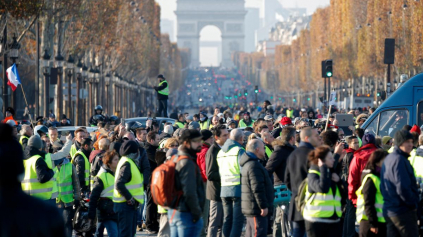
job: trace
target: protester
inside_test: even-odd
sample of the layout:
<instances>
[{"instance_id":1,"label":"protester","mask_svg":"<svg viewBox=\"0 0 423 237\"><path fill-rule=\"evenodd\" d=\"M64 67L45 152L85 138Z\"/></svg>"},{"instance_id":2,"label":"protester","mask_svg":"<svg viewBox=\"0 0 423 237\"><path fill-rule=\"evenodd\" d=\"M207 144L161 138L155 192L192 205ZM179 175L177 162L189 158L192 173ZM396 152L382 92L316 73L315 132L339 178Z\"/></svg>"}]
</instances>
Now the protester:
<instances>
[{"instance_id":1,"label":"protester","mask_svg":"<svg viewBox=\"0 0 423 237\"><path fill-rule=\"evenodd\" d=\"M309 167L308 164L308 154L316 147L321 146L321 139L317 132L318 130L308 127L302 129L300 134L301 140L299 147L290 154L287 161L287 165L285 173L284 182L292 193L289 207L288 220L292 222L293 237L303 237L306 231L305 226L304 220L302 214L296 210L295 203L295 198L297 195L299 187L301 183L307 176Z\"/></svg>"},{"instance_id":2,"label":"protester","mask_svg":"<svg viewBox=\"0 0 423 237\"><path fill-rule=\"evenodd\" d=\"M388 155L383 163L380 176L381 178L381 182L380 187L384 202L383 205L383 212L386 219L388 236L399 236L403 237L410 236L418 236L417 215L417 210L419 198L417 183L412 166L407 159L408 159L413 148L413 137L407 130L400 130L395 133L394 139L395 147L392 153Z\"/></svg>"},{"instance_id":3,"label":"protester","mask_svg":"<svg viewBox=\"0 0 423 237\"><path fill-rule=\"evenodd\" d=\"M243 117L244 118L239 121L239 128L248 127L252 127L254 122L256 122L250 117L250 113L249 112L245 112Z\"/></svg>"},{"instance_id":4,"label":"protester","mask_svg":"<svg viewBox=\"0 0 423 237\"><path fill-rule=\"evenodd\" d=\"M80 184L81 191L84 195L84 197L88 197L90 190L90 174L89 176L90 169L90 165L88 157L89 157L91 152L92 152L92 140L89 138L85 138L81 140L81 146L79 150L75 153L74 158L72 158L72 164L74 164L76 168L76 170Z\"/></svg>"},{"instance_id":5,"label":"protester","mask_svg":"<svg viewBox=\"0 0 423 237\"><path fill-rule=\"evenodd\" d=\"M268 215L271 215L273 207L274 191L272 182L267 171L260 163L257 159L265 159L265 153L264 144L258 140L251 140L246 147L246 151L241 158L240 165L242 168L242 185L241 203L242 213L246 216L247 222L245 236L248 237L263 237L267 236L268 222Z\"/></svg>"},{"instance_id":6,"label":"protester","mask_svg":"<svg viewBox=\"0 0 423 237\"><path fill-rule=\"evenodd\" d=\"M342 197L338 185L340 183L340 179L338 175L330 171L334 164L335 160L329 147L325 146L321 146L310 152L308 157L310 164L310 168L308 172L308 185L306 193L306 203L304 208L303 215L305 222L305 226L308 237L319 237L323 236L328 237L338 237L341 231L341 226L340 219L342 215L341 204Z\"/></svg>"},{"instance_id":7,"label":"protester","mask_svg":"<svg viewBox=\"0 0 423 237\"><path fill-rule=\"evenodd\" d=\"M33 130L31 126L29 125L24 124L23 126L22 124L21 130L20 132L21 136L19 140L19 141L24 151L27 145L28 141L28 140L33 134Z\"/></svg>"},{"instance_id":8,"label":"protester","mask_svg":"<svg viewBox=\"0 0 423 237\"><path fill-rule=\"evenodd\" d=\"M223 217L223 210L222 201L220 196L221 190L221 178L219 172L219 167L217 161L217 156L219 152L224 145L227 140L229 135L228 131L224 125L220 125L212 129L214 139L214 143L210 147L206 154L206 173L207 181L206 198L210 201L210 205L209 222L207 234L208 237L212 237L216 236L220 237L222 235Z\"/></svg>"},{"instance_id":9,"label":"protester","mask_svg":"<svg viewBox=\"0 0 423 237\"><path fill-rule=\"evenodd\" d=\"M372 236L378 236L382 237L386 236L386 221L383 215L382 209L384 201L380 189L380 170L384 160L388 153L381 149L379 149L372 153L363 171L361 185L357 192L357 221L360 226L359 232L362 237Z\"/></svg>"},{"instance_id":10,"label":"protester","mask_svg":"<svg viewBox=\"0 0 423 237\"><path fill-rule=\"evenodd\" d=\"M177 162L175 169L176 170L175 185L183 193L179 200L178 205L174 208L169 208L168 213L168 217L170 221L170 225L172 236L186 236L199 237L203 224L202 216L205 199L204 189L200 171L196 163L196 154L201 151L201 143L202 136L198 130L189 129L184 130L179 140L181 144L178 150L178 155L187 157L186 159L182 159Z\"/></svg>"}]
</instances>

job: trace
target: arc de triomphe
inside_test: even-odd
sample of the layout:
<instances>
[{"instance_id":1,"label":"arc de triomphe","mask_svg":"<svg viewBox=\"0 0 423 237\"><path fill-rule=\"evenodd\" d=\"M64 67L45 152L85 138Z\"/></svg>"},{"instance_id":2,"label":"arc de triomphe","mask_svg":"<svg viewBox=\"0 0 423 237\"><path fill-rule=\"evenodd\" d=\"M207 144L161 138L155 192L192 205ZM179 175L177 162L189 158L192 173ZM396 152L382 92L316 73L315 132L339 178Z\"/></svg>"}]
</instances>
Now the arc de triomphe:
<instances>
[{"instance_id":1,"label":"arc de triomphe","mask_svg":"<svg viewBox=\"0 0 423 237\"><path fill-rule=\"evenodd\" d=\"M191 49L191 67L196 67L200 66L199 58L200 38L200 32L205 26L212 25L218 27L222 34L222 67L232 67L233 63L231 59L231 53L235 51L244 51L244 19L246 12L244 6L244 0L177 0L177 8L176 12L177 18L177 43L179 47Z\"/></svg>"}]
</instances>

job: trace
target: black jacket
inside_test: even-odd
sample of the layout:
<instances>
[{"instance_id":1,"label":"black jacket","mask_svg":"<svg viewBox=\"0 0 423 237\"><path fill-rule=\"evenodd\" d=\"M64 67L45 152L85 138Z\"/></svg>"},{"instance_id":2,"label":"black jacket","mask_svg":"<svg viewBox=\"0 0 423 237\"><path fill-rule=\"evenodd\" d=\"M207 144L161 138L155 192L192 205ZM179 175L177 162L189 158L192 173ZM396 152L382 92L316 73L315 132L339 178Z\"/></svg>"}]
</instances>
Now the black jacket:
<instances>
[{"instance_id":1,"label":"black jacket","mask_svg":"<svg viewBox=\"0 0 423 237\"><path fill-rule=\"evenodd\" d=\"M131 193L129 191L126 187L125 184L129 182L130 182L131 178L132 178L131 171L130 163L129 162L125 162L121 167L119 171L120 172L116 174L115 184L115 188L126 200L130 200L132 197ZM134 161L136 165L137 163L139 163Z\"/></svg>"},{"instance_id":2,"label":"black jacket","mask_svg":"<svg viewBox=\"0 0 423 237\"><path fill-rule=\"evenodd\" d=\"M114 204L112 200L108 198L100 198L101 193L104 189L104 185L102 181L99 177L95 177L94 180L93 188L91 192L88 212L88 216L90 219L94 219L97 211L97 217L99 222L107 221L108 220L112 220L117 221L117 214L113 210ZM114 177L114 174L107 166L103 165L102 168L103 168Z\"/></svg>"},{"instance_id":3,"label":"black jacket","mask_svg":"<svg viewBox=\"0 0 423 237\"><path fill-rule=\"evenodd\" d=\"M89 192L90 190L90 186L85 184L85 162L84 158L81 154L77 154L79 155L75 156L73 164L75 165L76 170L80 184L81 190L81 192ZM82 151L88 159L89 156L91 151L87 152L82 150Z\"/></svg>"},{"instance_id":4,"label":"black jacket","mask_svg":"<svg viewBox=\"0 0 423 237\"><path fill-rule=\"evenodd\" d=\"M209 150L207 151L205 159L206 159L206 166L207 182L206 197L208 200L221 201L220 195L221 187L221 181L219 171L219 167L217 161L217 155L221 148L219 146L215 141L214 144L210 146Z\"/></svg>"},{"instance_id":5,"label":"black jacket","mask_svg":"<svg viewBox=\"0 0 423 237\"><path fill-rule=\"evenodd\" d=\"M151 170L149 159L148 159L146 151L141 145L139 145L139 149L140 155L139 160L140 158L139 169L142 174L143 174L144 184L144 190L150 183L151 175L153 170Z\"/></svg>"},{"instance_id":6,"label":"black jacket","mask_svg":"<svg viewBox=\"0 0 423 237\"><path fill-rule=\"evenodd\" d=\"M295 203L295 198L297 195L299 186L303 180L307 177L309 165L308 167L308 153L314 149L310 143L301 142L298 148L293 151L289 156L287 161L287 165L285 173L284 182L287 186L289 190L291 190L292 194L290 202L288 217L289 221L302 221L304 220L301 213L296 210Z\"/></svg>"},{"instance_id":7,"label":"black jacket","mask_svg":"<svg viewBox=\"0 0 423 237\"><path fill-rule=\"evenodd\" d=\"M190 212L195 220L198 220L202 215L205 202L205 193L201 173L196 161L196 154L189 154L182 146L178 150L178 156L185 155L191 157L187 159L183 159L178 162L175 167L175 188L184 192L180 199L178 205L175 209L181 212Z\"/></svg>"},{"instance_id":8,"label":"black jacket","mask_svg":"<svg viewBox=\"0 0 423 237\"><path fill-rule=\"evenodd\" d=\"M49 181L54 175L54 171L48 167L46 162L45 161L45 157L46 153L35 148L30 146L27 146L24 152L24 160L28 160L30 158L35 155L39 155L43 158L37 160L35 166L38 181L41 183L45 183Z\"/></svg>"},{"instance_id":9,"label":"black jacket","mask_svg":"<svg viewBox=\"0 0 423 237\"><path fill-rule=\"evenodd\" d=\"M262 209L268 208L270 214L273 207L274 193L274 189L268 173L266 169L261 165L258 158L252 153L247 152L242 155L240 162L240 166L242 167L241 178L241 203L242 213L246 216L259 216Z\"/></svg>"},{"instance_id":10,"label":"black jacket","mask_svg":"<svg viewBox=\"0 0 423 237\"><path fill-rule=\"evenodd\" d=\"M49 237L66 236L64 222L61 211L60 213L56 206L37 198L25 194L21 189L21 185L19 182L18 186L10 187L4 187L0 188L0 236L38 236Z\"/></svg>"},{"instance_id":11,"label":"black jacket","mask_svg":"<svg viewBox=\"0 0 423 237\"><path fill-rule=\"evenodd\" d=\"M147 142L145 145L145 148L150 165L151 172L157 167L157 163L155 159L155 156L158 146L154 146Z\"/></svg>"},{"instance_id":12,"label":"black jacket","mask_svg":"<svg viewBox=\"0 0 423 237\"><path fill-rule=\"evenodd\" d=\"M157 99L160 100L166 100L168 99L168 95L163 95L157 92L161 90L162 90L168 86L168 83L167 82L163 83L161 86L157 86L153 88L156 90L157 94Z\"/></svg>"},{"instance_id":13,"label":"black jacket","mask_svg":"<svg viewBox=\"0 0 423 237\"><path fill-rule=\"evenodd\" d=\"M94 158L92 164L91 163L90 173L91 177L95 177L98 173L103 164L102 160L104 156L105 152L106 151L101 150Z\"/></svg>"},{"instance_id":14,"label":"black jacket","mask_svg":"<svg viewBox=\"0 0 423 237\"><path fill-rule=\"evenodd\" d=\"M287 160L289 156L295 149L295 147L289 144L279 144L281 145L276 145L275 148L266 165L266 169L269 173L269 175L273 175L274 180L274 184L275 186L283 184L287 162Z\"/></svg>"},{"instance_id":15,"label":"black jacket","mask_svg":"<svg viewBox=\"0 0 423 237\"><path fill-rule=\"evenodd\" d=\"M23 138L22 141L22 145L24 151L26 149L29 138Z\"/></svg>"},{"instance_id":16,"label":"black jacket","mask_svg":"<svg viewBox=\"0 0 423 237\"><path fill-rule=\"evenodd\" d=\"M274 129L272 132L273 137L275 138L279 137L282 130L283 129L279 127L279 128Z\"/></svg>"}]
</instances>

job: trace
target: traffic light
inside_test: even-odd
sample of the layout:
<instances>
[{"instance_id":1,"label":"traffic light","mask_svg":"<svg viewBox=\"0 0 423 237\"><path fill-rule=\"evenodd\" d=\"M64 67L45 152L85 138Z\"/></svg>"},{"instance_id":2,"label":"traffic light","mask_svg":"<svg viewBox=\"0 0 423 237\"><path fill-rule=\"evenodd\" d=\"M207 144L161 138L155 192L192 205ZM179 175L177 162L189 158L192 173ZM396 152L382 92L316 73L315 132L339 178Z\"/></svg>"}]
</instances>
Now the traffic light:
<instances>
[{"instance_id":1,"label":"traffic light","mask_svg":"<svg viewBox=\"0 0 423 237\"><path fill-rule=\"evenodd\" d=\"M294 97L293 102L296 102L296 99Z\"/></svg>"},{"instance_id":2,"label":"traffic light","mask_svg":"<svg viewBox=\"0 0 423 237\"><path fill-rule=\"evenodd\" d=\"M307 98L308 101L310 101L310 98Z\"/></svg>"},{"instance_id":3,"label":"traffic light","mask_svg":"<svg viewBox=\"0 0 423 237\"><path fill-rule=\"evenodd\" d=\"M255 93L258 93L259 91L257 84L255 87Z\"/></svg>"},{"instance_id":4,"label":"traffic light","mask_svg":"<svg viewBox=\"0 0 423 237\"><path fill-rule=\"evenodd\" d=\"M273 96L269 97L272 99L273 99Z\"/></svg>"},{"instance_id":5,"label":"traffic light","mask_svg":"<svg viewBox=\"0 0 423 237\"><path fill-rule=\"evenodd\" d=\"M248 96L248 94L247 90L244 90L244 95L247 96Z\"/></svg>"},{"instance_id":6,"label":"traffic light","mask_svg":"<svg viewBox=\"0 0 423 237\"><path fill-rule=\"evenodd\" d=\"M322 78L329 78L333 76L333 62L330 58L329 60L322 61Z\"/></svg>"},{"instance_id":7,"label":"traffic light","mask_svg":"<svg viewBox=\"0 0 423 237\"><path fill-rule=\"evenodd\" d=\"M234 97L236 100L238 96L236 95Z\"/></svg>"}]
</instances>

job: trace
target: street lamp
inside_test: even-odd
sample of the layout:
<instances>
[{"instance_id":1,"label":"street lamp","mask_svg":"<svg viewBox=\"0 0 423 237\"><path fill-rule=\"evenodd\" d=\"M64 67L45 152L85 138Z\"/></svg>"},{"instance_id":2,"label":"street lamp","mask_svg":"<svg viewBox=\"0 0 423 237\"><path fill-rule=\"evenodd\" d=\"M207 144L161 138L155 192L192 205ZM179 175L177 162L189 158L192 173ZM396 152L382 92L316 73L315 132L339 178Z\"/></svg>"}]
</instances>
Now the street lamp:
<instances>
[{"instance_id":1,"label":"street lamp","mask_svg":"<svg viewBox=\"0 0 423 237\"><path fill-rule=\"evenodd\" d=\"M74 62L75 62L71 54L70 53L66 62L66 74L68 78L68 100L67 111L69 116L71 116L72 109L72 95L71 97L72 91L71 92L72 82L72 77L74 69ZM73 116L72 117L73 119Z\"/></svg>"},{"instance_id":2,"label":"street lamp","mask_svg":"<svg viewBox=\"0 0 423 237\"><path fill-rule=\"evenodd\" d=\"M9 56L12 60L14 64L15 63L19 56L19 51L20 45L17 41L16 36L13 36L13 40L9 47L10 47Z\"/></svg>"},{"instance_id":3,"label":"street lamp","mask_svg":"<svg viewBox=\"0 0 423 237\"><path fill-rule=\"evenodd\" d=\"M47 49L46 48L42 57L41 56L41 61L43 70L44 80L44 95L45 93L44 100L44 106L45 104L44 111L44 116L46 117L48 116L49 106L49 81L50 69L49 64L50 56L48 53Z\"/></svg>"},{"instance_id":4,"label":"street lamp","mask_svg":"<svg viewBox=\"0 0 423 237\"><path fill-rule=\"evenodd\" d=\"M55 68L56 66L58 76L57 81L57 91L56 106L57 110L56 112L56 116L61 116L63 112L63 99L62 101L63 95L63 86L62 82L63 72L63 67L65 63L65 59L64 58L61 54L59 50L55 58Z\"/></svg>"},{"instance_id":5,"label":"street lamp","mask_svg":"<svg viewBox=\"0 0 423 237\"><path fill-rule=\"evenodd\" d=\"M80 106L80 92L83 67L83 65L81 61L81 59L80 57L77 64L76 65L76 69L77 73L76 74L76 100L75 105L77 113L76 112L75 120L76 118L75 124L81 124L81 116L80 116L82 109Z\"/></svg>"}]
</instances>

